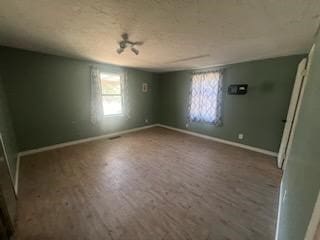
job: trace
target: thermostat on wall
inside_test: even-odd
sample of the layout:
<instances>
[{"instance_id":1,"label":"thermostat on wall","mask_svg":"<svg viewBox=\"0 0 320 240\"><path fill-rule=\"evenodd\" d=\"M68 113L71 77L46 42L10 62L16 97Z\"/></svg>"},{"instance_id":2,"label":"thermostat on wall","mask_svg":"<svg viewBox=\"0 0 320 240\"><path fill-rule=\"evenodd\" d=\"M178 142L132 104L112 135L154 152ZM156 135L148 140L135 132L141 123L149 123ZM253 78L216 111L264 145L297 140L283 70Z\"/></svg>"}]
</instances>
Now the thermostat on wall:
<instances>
[{"instance_id":1,"label":"thermostat on wall","mask_svg":"<svg viewBox=\"0 0 320 240\"><path fill-rule=\"evenodd\" d=\"M231 95L243 95L247 93L248 85L249 84L233 84L228 87L228 94Z\"/></svg>"}]
</instances>

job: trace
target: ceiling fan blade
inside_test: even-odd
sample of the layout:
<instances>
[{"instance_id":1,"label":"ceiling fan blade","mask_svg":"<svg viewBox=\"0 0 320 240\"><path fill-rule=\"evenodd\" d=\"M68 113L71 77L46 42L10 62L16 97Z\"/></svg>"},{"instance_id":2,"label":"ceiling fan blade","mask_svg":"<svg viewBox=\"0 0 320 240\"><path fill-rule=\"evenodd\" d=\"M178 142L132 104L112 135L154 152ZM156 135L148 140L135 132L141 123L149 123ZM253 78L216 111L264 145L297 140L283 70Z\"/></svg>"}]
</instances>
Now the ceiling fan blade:
<instances>
[{"instance_id":1,"label":"ceiling fan blade","mask_svg":"<svg viewBox=\"0 0 320 240\"><path fill-rule=\"evenodd\" d=\"M133 42L133 45L135 45L139 46L144 44L144 42L142 41L136 41L138 42Z\"/></svg>"},{"instance_id":2,"label":"ceiling fan blade","mask_svg":"<svg viewBox=\"0 0 320 240\"><path fill-rule=\"evenodd\" d=\"M118 48L117 51L118 54L120 54L125 50L122 48Z\"/></svg>"},{"instance_id":3,"label":"ceiling fan blade","mask_svg":"<svg viewBox=\"0 0 320 240\"><path fill-rule=\"evenodd\" d=\"M135 48L131 48L132 52L136 54L137 56L139 54L139 50Z\"/></svg>"}]
</instances>

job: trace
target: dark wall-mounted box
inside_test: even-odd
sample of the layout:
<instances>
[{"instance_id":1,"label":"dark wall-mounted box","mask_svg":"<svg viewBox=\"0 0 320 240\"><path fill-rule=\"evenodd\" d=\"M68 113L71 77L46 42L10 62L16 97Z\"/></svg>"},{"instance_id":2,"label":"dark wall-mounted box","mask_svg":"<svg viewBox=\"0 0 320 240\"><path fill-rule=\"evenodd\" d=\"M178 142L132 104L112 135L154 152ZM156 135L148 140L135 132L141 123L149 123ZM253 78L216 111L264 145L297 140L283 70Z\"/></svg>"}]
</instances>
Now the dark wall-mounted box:
<instances>
[{"instance_id":1,"label":"dark wall-mounted box","mask_svg":"<svg viewBox=\"0 0 320 240\"><path fill-rule=\"evenodd\" d=\"M228 90L228 94L231 95L245 95L247 92L248 88L248 84L231 84L233 85L229 85Z\"/></svg>"}]
</instances>

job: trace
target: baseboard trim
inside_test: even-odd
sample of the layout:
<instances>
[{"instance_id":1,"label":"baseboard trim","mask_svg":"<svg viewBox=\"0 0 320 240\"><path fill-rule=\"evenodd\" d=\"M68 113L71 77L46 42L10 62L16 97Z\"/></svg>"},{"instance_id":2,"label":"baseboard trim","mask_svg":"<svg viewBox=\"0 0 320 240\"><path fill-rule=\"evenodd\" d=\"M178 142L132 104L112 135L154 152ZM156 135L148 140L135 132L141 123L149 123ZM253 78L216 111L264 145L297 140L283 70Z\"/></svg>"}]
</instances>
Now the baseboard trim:
<instances>
[{"instance_id":1,"label":"baseboard trim","mask_svg":"<svg viewBox=\"0 0 320 240\"><path fill-rule=\"evenodd\" d=\"M121 135L146 129L151 128L157 126L157 124L153 124L151 125L144 126L142 127L134 128L126 130L98 136L94 137L91 137L73 141L66 142L35 149L19 152L17 155L17 160L15 176L14 183L14 189L17 196L18 196L19 177L20 165L20 161L21 157L50 150L52 150L65 147L79 144L93 141L101 139L108 138Z\"/></svg>"},{"instance_id":2,"label":"baseboard trim","mask_svg":"<svg viewBox=\"0 0 320 240\"><path fill-rule=\"evenodd\" d=\"M16 194L18 197L18 189L19 179L20 163L20 153L18 153L17 156L16 171L15 170L14 189Z\"/></svg>"},{"instance_id":3,"label":"baseboard trim","mask_svg":"<svg viewBox=\"0 0 320 240\"><path fill-rule=\"evenodd\" d=\"M108 134L101 135L93 137L86 138L78 140L66 142L62 143L34 149L23 151L19 153L19 157L21 157L50 150L56 149L78 144L89 142L101 139L108 138L129 133L138 131L150 128L157 126L157 124L153 124L151 125L144 126L142 127L134 128L122 131L120 131Z\"/></svg>"},{"instance_id":4,"label":"baseboard trim","mask_svg":"<svg viewBox=\"0 0 320 240\"><path fill-rule=\"evenodd\" d=\"M20 161L21 157L33 154L65 147L79 144L112 137L142 130L154 127L161 127L180 132L191 135L210 140L230 145L260 153L275 157L276 157L278 153L258 148L238 143L206 135L186 130L177 128L162 124L153 124L146 126L135 128L103 135L72 141L67 142L48 146L40 148L19 152L17 156L17 162L14 182L14 188L17 195L18 195L19 177L20 165Z\"/></svg>"},{"instance_id":5,"label":"baseboard trim","mask_svg":"<svg viewBox=\"0 0 320 240\"><path fill-rule=\"evenodd\" d=\"M157 126L169 129L187 134L210 140L226 144L238 147L260 153L274 157L277 157L278 153L263 149L254 147L247 145L230 141L219 138L213 137L206 135L194 132L187 130L182 129L173 127L167 125L161 124L156 124L156 126Z\"/></svg>"}]
</instances>

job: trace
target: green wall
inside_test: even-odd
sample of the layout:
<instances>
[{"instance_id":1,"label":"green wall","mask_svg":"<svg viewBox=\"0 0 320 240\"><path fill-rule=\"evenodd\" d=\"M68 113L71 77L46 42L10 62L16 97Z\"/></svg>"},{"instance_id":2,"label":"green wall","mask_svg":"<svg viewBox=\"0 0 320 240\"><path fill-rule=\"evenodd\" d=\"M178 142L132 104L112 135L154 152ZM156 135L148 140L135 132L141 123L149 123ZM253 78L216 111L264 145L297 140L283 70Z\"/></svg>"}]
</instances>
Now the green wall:
<instances>
[{"instance_id":1,"label":"green wall","mask_svg":"<svg viewBox=\"0 0 320 240\"><path fill-rule=\"evenodd\" d=\"M148 119L150 124L158 122L180 128L186 128L186 114L187 100L190 83L190 71L183 71L160 74L152 73L105 64L101 64L3 47L0 47L0 71L8 99L19 149L21 151L113 132L145 125L144 119ZM280 58L249 62L225 66L223 113L224 122L222 127L213 127L209 125L192 123L189 128L190 130L272 151L277 152L283 128L281 120L285 119L297 65L303 56L292 56ZM102 123L94 126L90 121L90 89L89 70L91 65L97 66L101 71L116 72L127 71L128 77L132 114L130 118L122 117L105 117ZM249 83L249 93L244 96L231 96L226 94L227 86L232 83ZM151 90L147 93L142 93L141 86L143 82L148 82ZM238 133L243 133L245 137L241 142L237 137Z\"/></svg>"},{"instance_id":2,"label":"green wall","mask_svg":"<svg viewBox=\"0 0 320 240\"><path fill-rule=\"evenodd\" d=\"M315 55L310 70L309 78L308 78L295 133L291 152L287 162L287 166L283 175L280 199L279 226L277 240L303 240L308 225L312 214L313 209L320 187L320 149L319 145L320 127L320 37L318 37L316 44Z\"/></svg>"},{"instance_id":3,"label":"green wall","mask_svg":"<svg viewBox=\"0 0 320 240\"><path fill-rule=\"evenodd\" d=\"M17 156L18 151L16 141L14 130L12 124L11 115L8 106L8 104L5 92L3 86L3 82L0 74L0 132L2 136L5 147L8 159L10 171L12 176L15 177L16 164Z\"/></svg>"},{"instance_id":4,"label":"green wall","mask_svg":"<svg viewBox=\"0 0 320 240\"><path fill-rule=\"evenodd\" d=\"M223 96L223 127L216 127L206 124L190 123L189 130L216 137L272 151L277 153L279 147L284 125L281 120L286 118L290 97L298 64L303 57L302 55L293 56L248 62L225 66ZM179 128L185 129L187 120L187 109L188 93L191 82L191 71L181 71L161 74L159 84L161 100L160 105L160 123ZM249 84L248 93L242 96L226 95L228 84L237 84L239 83L245 83ZM244 138L242 141L238 139L238 133L244 133Z\"/></svg>"},{"instance_id":5,"label":"green wall","mask_svg":"<svg viewBox=\"0 0 320 240\"><path fill-rule=\"evenodd\" d=\"M157 76L152 73L131 69L126 69L111 65L94 63L15 49L0 47L0 69L8 99L19 148L20 151L42 147L50 145L109 133L126 129L144 126L146 117L150 124L155 122L156 110L154 106L157 88ZM91 65L97 66L101 71L116 72L127 71L129 87L129 94L131 101L131 117L104 117L102 124L94 125L90 122L90 89L89 70ZM147 82L150 88L148 94L141 91L143 82Z\"/></svg>"}]
</instances>

